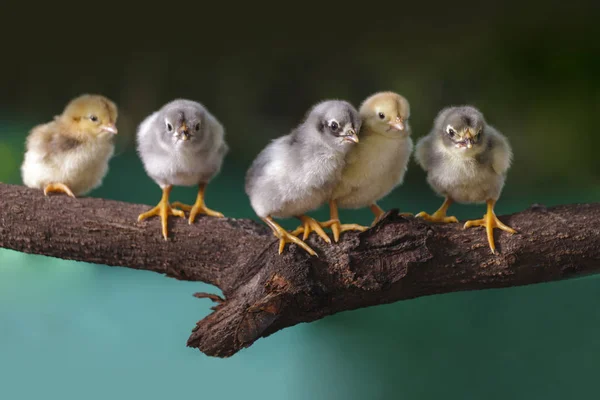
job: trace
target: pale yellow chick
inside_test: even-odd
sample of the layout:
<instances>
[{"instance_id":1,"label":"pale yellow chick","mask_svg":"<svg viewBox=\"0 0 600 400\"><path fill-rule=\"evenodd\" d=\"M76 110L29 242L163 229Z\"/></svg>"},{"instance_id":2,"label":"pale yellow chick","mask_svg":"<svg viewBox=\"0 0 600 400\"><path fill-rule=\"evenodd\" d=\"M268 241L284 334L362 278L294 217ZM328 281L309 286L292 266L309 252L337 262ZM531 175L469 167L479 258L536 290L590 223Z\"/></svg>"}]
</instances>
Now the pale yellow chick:
<instances>
[{"instance_id":1,"label":"pale yellow chick","mask_svg":"<svg viewBox=\"0 0 600 400\"><path fill-rule=\"evenodd\" d=\"M116 105L110 100L102 96L85 94L74 99L65 107L63 113L50 122L33 128L27 138L25 158L21 168L23 182L26 186L43 190L46 195L50 192L62 192L72 197L83 195L100 185L108 170L108 163L114 152L113 136L118 132L115 125L118 113Z\"/></svg>"},{"instance_id":2,"label":"pale yellow chick","mask_svg":"<svg viewBox=\"0 0 600 400\"><path fill-rule=\"evenodd\" d=\"M342 179L334 191L333 197L330 202L331 224L335 242L339 240L340 233L349 230L357 230L363 231L368 228L355 224L343 224L339 223L338 207L355 209L369 206L375 215L374 226L385 212L375 203L387 195L396 187L402 183L413 147L410 127L408 121L410 114L410 107L408 101L402 96L393 92L380 92L369 97L362 104L359 111L362 120L362 124L359 136L361 142L353 147L346 159L346 165L343 171Z\"/></svg>"}]
</instances>

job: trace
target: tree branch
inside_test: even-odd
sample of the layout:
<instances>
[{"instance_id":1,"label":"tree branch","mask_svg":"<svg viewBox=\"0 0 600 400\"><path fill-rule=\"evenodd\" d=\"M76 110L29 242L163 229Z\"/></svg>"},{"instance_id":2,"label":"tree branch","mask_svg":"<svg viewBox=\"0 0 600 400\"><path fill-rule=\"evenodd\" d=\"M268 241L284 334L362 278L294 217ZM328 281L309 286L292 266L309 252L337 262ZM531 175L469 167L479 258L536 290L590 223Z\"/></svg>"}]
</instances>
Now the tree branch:
<instances>
[{"instance_id":1,"label":"tree branch","mask_svg":"<svg viewBox=\"0 0 600 400\"><path fill-rule=\"evenodd\" d=\"M188 346L196 347L210 356L228 357L260 338L301 322L310 322L338 312L432 294L523 285L556 280L600 271L600 203L571 205L554 207L534 206L525 211L500 218L521 233L512 236L500 231L495 232L500 255L490 253L482 228L463 230L459 224L431 224L418 219L402 217L391 211L376 227L363 233L346 233L339 244L327 245L313 235L307 240L320 256L312 258L295 246L288 246L284 255L277 255L277 241L267 227L250 220L200 218L191 227L184 219L171 219L171 240L165 242L159 234L159 222L155 220L137 222L137 215L147 210L148 206L91 198L74 199L64 196L44 197L41 191L0 183L0 247L66 259L155 271L178 279L205 282L220 287L226 299L198 292L197 297L207 297L215 301L214 312L196 324L188 341Z\"/></svg>"}]
</instances>

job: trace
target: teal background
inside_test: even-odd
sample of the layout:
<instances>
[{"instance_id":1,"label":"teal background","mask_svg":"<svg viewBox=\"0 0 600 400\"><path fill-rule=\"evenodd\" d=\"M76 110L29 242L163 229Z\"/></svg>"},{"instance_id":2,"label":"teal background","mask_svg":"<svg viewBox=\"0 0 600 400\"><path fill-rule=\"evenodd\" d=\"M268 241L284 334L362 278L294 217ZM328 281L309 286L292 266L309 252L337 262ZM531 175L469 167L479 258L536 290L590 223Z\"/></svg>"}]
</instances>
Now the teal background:
<instances>
[{"instance_id":1,"label":"teal background","mask_svg":"<svg viewBox=\"0 0 600 400\"><path fill-rule=\"evenodd\" d=\"M231 151L219 176L207 188L207 205L233 218L255 218L242 188L245 171L262 146L296 125L310 105L324 98L344 98L356 104L377 90L397 90L411 101L414 139L426 134L437 111L446 105L468 103L478 106L492 124L508 136L516 156L496 211L499 215L520 211L534 203L555 204L598 201L600 193L599 139L597 121L600 110L600 60L597 6L549 2L539 5L521 2L507 7L464 4L465 8L434 12L440 3L428 3L419 14L410 14L411 5L371 6L349 17L320 5L318 19L299 15L311 8L298 7L294 16L268 18L268 26L255 18L229 17L228 34L216 35L218 22L199 17L206 25L186 40L166 29L148 30L165 36L144 40L144 46L123 41L117 30L92 37L48 30L31 42L5 44L12 61L0 66L0 181L19 184L24 140L31 126L52 119L70 98L87 91L105 94L119 105L117 152L103 185L89 196L153 205L159 200L160 191L145 174L133 146L134 129L144 116L177 96L200 100L224 123ZM156 399L203 398L226 399L575 399L598 398L600 363L600 280L595 276L518 288L439 295L347 312L280 331L227 359L210 358L184 345L195 322L209 313L210 301L193 298L193 292L218 290L202 283L182 282L148 272L59 260L0 249L0 399ZM397 208L405 212L433 211L442 203L425 184L424 173L411 161L405 183L379 204L386 209ZM483 206L454 205L450 211L461 219L481 217ZM368 210L341 211L342 220L367 224L373 219ZM171 198L191 203L195 195L194 188L175 188ZM115 26L130 26L130 21L117 12L110 17ZM302 21L329 26L329 30L301 30ZM159 222L153 218L146 226L159 234ZM322 208L314 214L324 218L328 211ZM295 221L283 221L291 229Z\"/></svg>"}]
</instances>

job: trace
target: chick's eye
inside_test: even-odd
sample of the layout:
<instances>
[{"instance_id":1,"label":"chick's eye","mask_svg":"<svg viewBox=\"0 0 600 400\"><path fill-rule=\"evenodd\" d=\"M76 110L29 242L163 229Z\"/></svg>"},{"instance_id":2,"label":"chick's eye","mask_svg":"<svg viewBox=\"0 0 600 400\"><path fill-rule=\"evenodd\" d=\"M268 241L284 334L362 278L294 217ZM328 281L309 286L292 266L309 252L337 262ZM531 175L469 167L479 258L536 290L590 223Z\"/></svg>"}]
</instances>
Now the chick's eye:
<instances>
[{"instance_id":1,"label":"chick's eye","mask_svg":"<svg viewBox=\"0 0 600 400\"><path fill-rule=\"evenodd\" d=\"M332 121L334 122L331 122L330 126L332 130L337 130L339 126L337 122L336 121Z\"/></svg>"},{"instance_id":2,"label":"chick's eye","mask_svg":"<svg viewBox=\"0 0 600 400\"><path fill-rule=\"evenodd\" d=\"M454 137L456 133L453 129L450 128L448 131L448 133L450 137Z\"/></svg>"},{"instance_id":3,"label":"chick's eye","mask_svg":"<svg viewBox=\"0 0 600 400\"><path fill-rule=\"evenodd\" d=\"M94 115L91 115L89 118L90 120L94 122L98 121L98 117Z\"/></svg>"},{"instance_id":4,"label":"chick's eye","mask_svg":"<svg viewBox=\"0 0 600 400\"><path fill-rule=\"evenodd\" d=\"M173 126L169 123L167 123L167 129L170 133L173 129Z\"/></svg>"},{"instance_id":5,"label":"chick's eye","mask_svg":"<svg viewBox=\"0 0 600 400\"><path fill-rule=\"evenodd\" d=\"M379 118L383 120L385 118L385 114L383 112L379 112L378 114Z\"/></svg>"},{"instance_id":6,"label":"chick's eye","mask_svg":"<svg viewBox=\"0 0 600 400\"><path fill-rule=\"evenodd\" d=\"M198 122L195 126L195 131L199 131L200 129L200 125Z\"/></svg>"}]
</instances>

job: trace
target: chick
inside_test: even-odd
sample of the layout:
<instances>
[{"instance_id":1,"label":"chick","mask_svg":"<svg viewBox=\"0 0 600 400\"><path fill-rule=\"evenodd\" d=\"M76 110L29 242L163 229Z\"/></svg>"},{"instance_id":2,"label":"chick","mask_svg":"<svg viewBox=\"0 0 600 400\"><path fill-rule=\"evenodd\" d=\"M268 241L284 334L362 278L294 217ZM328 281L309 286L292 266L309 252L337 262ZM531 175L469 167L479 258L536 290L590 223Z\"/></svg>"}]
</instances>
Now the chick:
<instances>
[{"instance_id":1,"label":"chick","mask_svg":"<svg viewBox=\"0 0 600 400\"><path fill-rule=\"evenodd\" d=\"M317 208L330 199L334 188L339 181L348 151L359 141L357 134L361 124L359 114L352 105L345 101L329 100L317 104L310 109L303 122L290 133L271 142L256 158L247 173L245 188L255 212L273 231L274 235L280 239L279 254L283 252L286 243L295 243L312 255L317 255L305 242L294 236L304 231L305 239L310 231L314 231L330 244L330 240L323 230L323 225L304 214ZM298 217L304 225L292 233L286 231L274 221L273 217L283 218Z\"/></svg>"},{"instance_id":2,"label":"chick","mask_svg":"<svg viewBox=\"0 0 600 400\"><path fill-rule=\"evenodd\" d=\"M116 105L104 96L85 94L74 99L68 103L61 115L54 117L53 121L34 127L28 136L26 142L26 151L21 170L23 182L28 187L42 189L45 195L51 192L61 192L73 197L84 195L101 185L102 181L108 170L108 163L114 152L113 136L117 133L116 122L118 113Z\"/></svg>"},{"instance_id":3,"label":"chick","mask_svg":"<svg viewBox=\"0 0 600 400\"><path fill-rule=\"evenodd\" d=\"M147 173L161 188L163 192L161 200L156 207L138 216L139 221L152 216L160 216L163 236L166 241L168 237L168 216L186 217L183 211L190 211L189 221L191 225L199 213L222 218L223 214L207 208L204 201L205 190L208 183L220 170L224 158L228 151L228 147L224 139L224 129L220 122L201 104L190 100L178 99L168 103L145 119L139 126L137 133L137 150ZM190 206L179 203L169 204L170 191L174 185L183 186L198 185L198 195L194 205Z\"/></svg>"},{"instance_id":4,"label":"chick","mask_svg":"<svg viewBox=\"0 0 600 400\"><path fill-rule=\"evenodd\" d=\"M344 208L360 208L369 206L375 215L374 226L385 213L375 202L391 192L394 188L402 183L413 147L408 119L410 115L410 109L408 101L398 94L391 92L381 92L368 97L362 104L359 111L362 122L360 134L361 141L359 145L353 147L347 156L346 163L341 180L336 188L330 201L331 226L335 242L339 240L340 233L349 230L356 230L363 231L368 228L355 224L340 224L338 217L338 206Z\"/></svg>"},{"instance_id":5,"label":"chick","mask_svg":"<svg viewBox=\"0 0 600 400\"><path fill-rule=\"evenodd\" d=\"M415 153L416 160L427 173L428 183L438 194L445 197L445 202L432 216L422 211L417 216L433 222L459 222L456 218L446 216L447 208L455 201L461 203L487 203L487 212L483 219L467 221L463 227L485 226L490 249L494 254L496 249L493 236L493 229L498 228L511 233L517 232L503 223L494 214L494 206L499 197L505 181L507 171L510 166L512 158L512 150L506 138L494 128L487 124L482 113L474 107L468 106L446 108L439 113L435 120L433 129L429 134L418 141Z\"/></svg>"}]
</instances>

